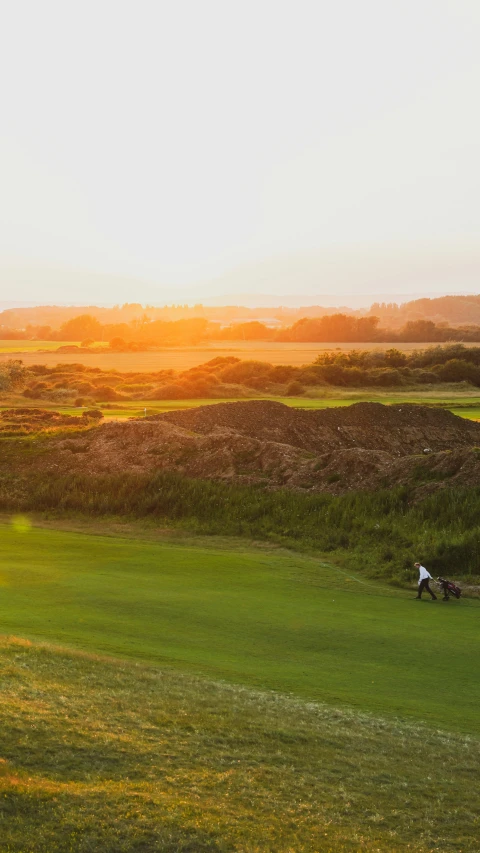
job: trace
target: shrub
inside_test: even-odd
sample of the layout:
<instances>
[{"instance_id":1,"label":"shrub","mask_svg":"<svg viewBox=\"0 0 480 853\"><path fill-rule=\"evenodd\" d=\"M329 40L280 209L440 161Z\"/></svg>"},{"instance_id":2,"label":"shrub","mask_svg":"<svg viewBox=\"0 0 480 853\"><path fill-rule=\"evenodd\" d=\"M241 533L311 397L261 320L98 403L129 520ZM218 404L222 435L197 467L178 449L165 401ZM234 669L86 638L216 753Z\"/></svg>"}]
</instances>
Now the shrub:
<instances>
[{"instance_id":1,"label":"shrub","mask_svg":"<svg viewBox=\"0 0 480 853\"><path fill-rule=\"evenodd\" d=\"M347 383L345 379L345 369L339 365L335 364L325 364L322 369L322 374L325 381L330 385L345 386Z\"/></svg>"},{"instance_id":2,"label":"shrub","mask_svg":"<svg viewBox=\"0 0 480 853\"><path fill-rule=\"evenodd\" d=\"M297 377L300 372L298 368L288 365L277 365L270 368L268 376L271 382L280 383L285 383Z\"/></svg>"},{"instance_id":3,"label":"shrub","mask_svg":"<svg viewBox=\"0 0 480 853\"><path fill-rule=\"evenodd\" d=\"M255 377L270 373L272 367L268 363L259 361L247 360L228 366L221 371L220 376L222 381L235 383L246 384L246 380Z\"/></svg>"},{"instance_id":4,"label":"shrub","mask_svg":"<svg viewBox=\"0 0 480 853\"><path fill-rule=\"evenodd\" d=\"M375 384L385 387L403 385L403 380L402 375L398 369L386 369L375 371Z\"/></svg>"},{"instance_id":5,"label":"shrub","mask_svg":"<svg viewBox=\"0 0 480 853\"><path fill-rule=\"evenodd\" d=\"M240 362L241 360L239 358L231 356L225 357L219 357L214 358L202 365L203 369L211 371L217 371L229 365L232 365Z\"/></svg>"},{"instance_id":6,"label":"shrub","mask_svg":"<svg viewBox=\"0 0 480 853\"><path fill-rule=\"evenodd\" d=\"M9 359L0 364L0 392L8 392L22 387L26 379L27 373L21 360Z\"/></svg>"},{"instance_id":7,"label":"shrub","mask_svg":"<svg viewBox=\"0 0 480 853\"><path fill-rule=\"evenodd\" d=\"M53 374L76 373L84 373L87 369L85 365L81 363L71 362L73 363L62 364L54 367L49 371ZM90 368L90 372L103 372L98 368Z\"/></svg>"},{"instance_id":8,"label":"shrub","mask_svg":"<svg viewBox=\"0 0 480 853\"><path fill-rule=\"evenodd\" d=\"M298 396L303 394L305 389L298 381L292 381L288 386L286 390L286 396Z\"/></svg>"},{"instance_id":9,"label":"shrub","mask_svg":"<svg viewBox=\"0 0 480 853\"><path fill-rule=\"evenodd\" d=\"M109 341L109 347L114 351L119 352L123 352L127 350L127 344L124 338L116 337Z\"/></svg>"},{"instance_id":10,"label":"shrub","mask_svg":"<svg viewBox=\"0 0 480 853\"><path fill-rule=\"evenodd\" d=\"M72 387L78 392L85 395L89 395L96 390L95 386L88 382L83 381L77 382L72 383Z\"/></svg>"},{"instance_id":11,"label":"shrub","mask_svg":"<svg viewBox=\"0 0 480 853\"><path fill-rule=\"evenodd\" d=\"M98 409L90 409L82 412L82 417L91 420L99 420L103 418L103 412Z\"/></svg>"},{"instance_id":12,"label":"shrub","mask_svg":"<svg viewBox=\"0 0 480 853\"><path fill-rule=\"evenodd\" d=\"M359 387L370 384L370 377L368 372L358 367L351 367L343 370L343 379L345 385L350 386Z\"/></svg>"},{"instance_id":13,"label":"shrub","mask_svg":"<svg viewBox=\"0 0 480 853\"><path fill-rule=\"evenodd\" d=\"M112 402L113 401L125 401L129 399L127 396L118 393L115 389L108 385L101 385L97 387L93 394L94 399L98 401Z\"/></svg>"},{"instance_id":14,"label":"shrub","mask_svg":"<svg viewBox=\"0 0 480 853\"><path fill-rule=\"evenodd\" d=\"M151 392L153 386L150 384L140 383L132 384L121 384L116 387L116 390L119 392L129 394L142 395L147 394Z\"/></svg>"},{"instance_id":15,"label":"shrub","mask_svg":"<svg viewBox=\"0 0 480 853\"><path fill-rule=\"evenodd\" d=\"M259 376L255 376L245 379L244 384L248 387L260 391L265 391L269 388L270 382L268 375L261 375Z\"/></svg>"},{"instance_id":16,"label":"shrub","mask_svg":"<svg viewBox=\"0 0 480 853\"><path fill-rule=\"evenodd\" d=\"M313 368L303 370L298 373L298 381L305 385L310 386L316 386L325 384L323 379L322 374L320 370Z\"/></svg>"},{"instance_id":17,"label":"shrub","mask_svg":"<svg viewBox=\"0 0 480 853\"><path fill-rule=\"evenodd\" d=\"M414 382L421 384L431 384L438 383L440 379L437 374L432 371L424 370L420 368L415 368L410 371L411 377Z\"/></svg>"},{"instance_id":18,"label":"shrub","mask_svg":"<svg viewBox=\"0 0 480 853\"><path fill-rule=\"evenodd\" d=\"M407 361L407 355L401 351L395 348L391 348L384 353L385 364L390 367L394 368L398 368L406 365Z\"/></svg>"},{"instance_id":19,"label":"shrub","mask_svg":"<svg viewBox=\"0 0 480 853\"><path fill-rule=\"evenodd\" d=\"M191 393L185 385L180 383L167 383L159 387L152 392L153 393L146 398L150 400L188 399Z\"/></svg>"},{"instance_id":20,"label":"shrub","mask_svg":"<svg viewBox=\"0 0 480 853\"><path fill-rule=\"evenodd\" d=\"M51 401L54 402L63 403L67 403L71 401L72 395L72 391L63 387L58 389L50 390L47 395L43 394Z\"/></svg>"},{"instance_id":21,"label":"shrub","mask_svg":"<svg viewBox=\"0 0 480 853\"><path fill-rule=\"evenodd\" d=\"M441 381L448 382L458 382L467 380L472 382L476 385L480 385L480 368L469 362L457 358L449 360L437 369L436 371Z\"/></svg>"}]
</instances>

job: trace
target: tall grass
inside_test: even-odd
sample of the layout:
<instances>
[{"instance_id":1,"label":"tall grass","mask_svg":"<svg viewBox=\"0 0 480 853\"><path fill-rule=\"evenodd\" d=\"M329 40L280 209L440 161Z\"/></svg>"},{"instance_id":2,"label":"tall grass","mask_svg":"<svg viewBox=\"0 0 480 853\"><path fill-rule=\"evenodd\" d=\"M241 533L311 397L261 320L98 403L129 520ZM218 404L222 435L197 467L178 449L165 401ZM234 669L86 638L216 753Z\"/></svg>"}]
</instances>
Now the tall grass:
<instances>
[{"instance_id":1,"label":"tall grass","mask_svg":"<svg viewBox=\"0 0 480 853\"><path fill-rule=\"evenodd\" d=\"M308 495L289 491L270 491L265 488L186 478L174 473L137 474L123 473L110 475L36 476L28 481L28 491L17 481L5 479L0 483L0 511L30 511L72 513L94 516L117 516L152 519L159 522L183 526L198 533L243 536L271 541L304 550L314 550L337 555L351 567L362 569L370 575L405 581L414 575L412 564L416 559L427 562L430 569L438 573L473 575L480 573L480 488L440 490L421 502L412 503L410 490L404 487L370 493L359 492L338 496L323 494Z\"/></svg>"}]
</instances>

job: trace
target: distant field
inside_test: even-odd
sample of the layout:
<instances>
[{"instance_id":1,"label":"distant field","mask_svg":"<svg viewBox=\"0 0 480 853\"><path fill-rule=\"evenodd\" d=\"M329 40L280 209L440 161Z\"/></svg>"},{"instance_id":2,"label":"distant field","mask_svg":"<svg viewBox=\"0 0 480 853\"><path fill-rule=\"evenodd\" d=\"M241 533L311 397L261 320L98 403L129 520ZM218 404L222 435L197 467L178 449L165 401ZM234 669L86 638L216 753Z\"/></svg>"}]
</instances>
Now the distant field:
<instances>
[{"instance_id":1,"label":"distant field","mask_svg":"<svg viewBox=\"0 0 480 853\"><path fill-rule=\"evenodd\" d=\"M55 351L59 346L75 345L80 346L80 342L41 341L28 341L22 340L18 341L12 340L10 341L0 340L0 354L6 353L19 352L31 354L33 352L45 349ZM99 342L94 345L97 346L107 346L106 344Z\"/></svg>"},{"instance_id":2,"label":"distant field","mask_svg":"<svg viewBox=\"0 0 480 853\"><path fill-rule=\"evenodd\" d=\"M436 405L448 409L458 416L480 421L480 395L472 396L471 389L453 392L449 389L443 396L437 391L427 392L422 391L378 393L347 391L340 395L337 388L327 391L325 397L308 398L304 397L261 397L248 399L269 399L292 407L313 410L350 405L357 402L378 402L383 404L410 403ZM105 420L112 420L148 416L163 412L181 410L206 405L236 402L231 399L204 399L200 399L125 402L120 404L109 403L107 408L99 402L98 406L104 411ZM81 416L83 409L76 407L61 406L44 401L28 401L20 403L30 407L52 410L67 414ZM10 405L1 405L0 409L10 408ZM246 398L237 398L244 401Z\"/></svg>"},{"instance_id":3,"label":"distant field","mask_svg":"<svg viewBox=\"0 0 480 853\"><path fill-rule=\"evenodd\" d=\"M356 349L367 350L397 348L405 352L428 348L436 344L426 343L405 344L389 343L376 344L360 343L332 343L324 344L302 343L298 344L286 343L237 342L228 343L222 342L212 343L206 347L190 347L166 348L158 352L132 353L116 353L112 352L67 354L41 353L37 349L55 349L62 344L58 342L7 342L0 342L0 359L10 357L12 351L24 353L20 356L26 365L41 363L49 366L75 362L106 370L115 369L121 372L147 372L165 369L184 370L204 363L218 356L233 356L243 359L253 359L275 364L289 364L297 366L313 362L320 353L331 351L346 352Z\"/></svg>"}]
</instances>

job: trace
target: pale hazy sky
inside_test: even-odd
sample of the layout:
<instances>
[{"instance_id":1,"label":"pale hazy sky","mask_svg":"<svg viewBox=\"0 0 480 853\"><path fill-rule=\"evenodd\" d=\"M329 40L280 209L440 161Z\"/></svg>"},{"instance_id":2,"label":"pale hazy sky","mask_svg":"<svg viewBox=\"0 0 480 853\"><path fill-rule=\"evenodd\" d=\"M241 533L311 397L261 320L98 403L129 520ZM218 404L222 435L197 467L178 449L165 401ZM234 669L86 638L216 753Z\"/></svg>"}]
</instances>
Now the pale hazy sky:
<instances>
[{"instance_id":1,"label":"pale hazy sky","mask_svg":"<svg viewBox=\"0 0 480 853\"><path fill-rule=\"evenodd\" d=\"M357 256L380 262L385 288L435 289L435 274L422 280L421 269L441 269L447 256L450 274L436 290L480 290L480 117L480 0L167 0L3 0L0 19L0 267L26 266L33 270L54 266L174 284L169 291L122 292L122 298L175 299L175 287L205 296L198 282L264 259L287 256L319 258L320 290L328 292L328 258L342 258L345 290L368 286L368 263L362 278L355 275ZM0 300L49 298L34 274L14 293L3 274ZM416 256L416 272L398 282L399 258ZM115 281L104 280L97 301L117 301ZM63 301L78 299L81 291L74 283Z\"/></svg>"}]
</instances>

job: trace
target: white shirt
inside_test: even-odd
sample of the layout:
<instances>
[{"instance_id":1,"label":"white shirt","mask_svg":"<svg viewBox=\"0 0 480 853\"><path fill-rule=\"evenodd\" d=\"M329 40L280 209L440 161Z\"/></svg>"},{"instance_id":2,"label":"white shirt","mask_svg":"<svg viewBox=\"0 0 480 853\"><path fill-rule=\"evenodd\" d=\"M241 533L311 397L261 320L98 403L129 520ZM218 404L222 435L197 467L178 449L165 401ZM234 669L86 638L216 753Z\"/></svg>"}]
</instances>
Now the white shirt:
<instances>
[{"instance_id":1,"label":"white shirt","mask_svg":"<svg viewBox=\"0 0 480 853\"><path fill-rule=\"evenodd\" d=\"M432 577L428 571L427 572L426 568L421 565L419 567L419 578L418 583L419 585L422 580L429 578L427 579L432 579Z\"/></svg>"}]
</instances>

